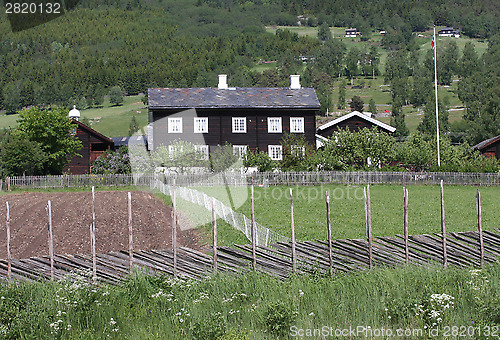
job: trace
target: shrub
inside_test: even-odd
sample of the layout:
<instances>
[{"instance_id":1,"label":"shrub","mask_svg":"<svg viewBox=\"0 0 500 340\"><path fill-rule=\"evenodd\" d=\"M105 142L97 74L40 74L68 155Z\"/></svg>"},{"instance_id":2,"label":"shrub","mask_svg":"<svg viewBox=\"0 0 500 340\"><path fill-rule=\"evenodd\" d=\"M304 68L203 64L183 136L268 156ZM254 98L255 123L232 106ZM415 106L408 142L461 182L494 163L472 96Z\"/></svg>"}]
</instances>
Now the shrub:
<instances>
[{"instance_id":1,"label":"shrub","mask_svg":"<svg viewBox=\"0 0 500 340\"><path fill-rule=\"evenodd\" d=\"M266 310L263 317L263 322L267 330L271 333L278 336L283 336L289 332L290 328L293 324L298 314L296 310L290 305L288 305L283 302L277 302L269 305Z\"/></svg>"},{"instance_id":2,"label":"shrub","mask_svg":"<svg viewBox=\"0 0 500 340\"><path fill-rule=\"evenodd\" d=\"M130 156L129 158L128 148L125 146L116 151L108 151L95 160L92 167L92 174L127 174L131 173Z\"/></svg>"}]
</instances>

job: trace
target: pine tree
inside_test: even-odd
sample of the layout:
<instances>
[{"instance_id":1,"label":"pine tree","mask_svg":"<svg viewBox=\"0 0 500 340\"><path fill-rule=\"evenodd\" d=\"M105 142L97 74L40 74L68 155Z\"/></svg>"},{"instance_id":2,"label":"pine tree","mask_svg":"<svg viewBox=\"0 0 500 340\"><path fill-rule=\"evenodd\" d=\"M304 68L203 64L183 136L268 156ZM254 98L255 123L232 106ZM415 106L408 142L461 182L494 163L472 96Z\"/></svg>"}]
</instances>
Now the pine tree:
<instances>
[{"instance_id":1,"label":"pine tree","mask_svg":"<svg viewBox=\"0 0 500 340\"><path fill-rule=\"evenodd\" d=\"M363 112L363 109L364 103L360 96L354 96L351 100L351 101L350 105L351 111L356 111Z\"/></svg>"},{"instance_id":2,"label":"pine tree","mask_svg":"<svg viewBox=\"0 0 500 340\"><path fill-rule=\"evenodd\" d=\"M395 130L394 135L396 137L404 137L409 135L409 130L405 122L405 115L403 111L401 106L393 103L393 107L392 111L390 125L396 128L396 132Z\"/></svg>"},{"instance_id":3,"label":"pine tree","mask_svg":"<svg viewBox=\"0 0 500 340\"><path fill-rule=\"evenodd\" d=\"M338 109L343 109L345 106L345 100L346 92L345 85L344 81L342 81L339 86L339 98Z\"/></svg>"},{"instance_id":4,"label":"pine tree","mask_svg":"<svg viewBox=\"0 0 500 340\"><path fill-rule=\"evenodd\" d=\"M139 130L139 126L135 118L135 116L133 116L130 123L129 128L129 133L128 131L129 136L132 136L135 132Z\"/></svg>"},{"instance_id":5,"label":"pine tree","mask_svg":"<svg viewBox=\"0 0 500 340\"><path fill-rule=\"evenodd\" d=\"M377 114L377 110L375 102L373 98L371 98L369 104L369 109L372 114L375 115Z\"/></svg>"}]
</instances>

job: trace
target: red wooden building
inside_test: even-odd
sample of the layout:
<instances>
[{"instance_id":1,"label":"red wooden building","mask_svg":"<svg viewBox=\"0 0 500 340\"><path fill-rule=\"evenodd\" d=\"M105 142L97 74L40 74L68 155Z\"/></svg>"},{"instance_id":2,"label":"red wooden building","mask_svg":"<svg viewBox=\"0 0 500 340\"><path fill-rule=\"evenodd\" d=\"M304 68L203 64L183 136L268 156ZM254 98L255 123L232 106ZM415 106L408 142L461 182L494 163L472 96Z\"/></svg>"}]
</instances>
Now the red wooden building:
<instances>
[{"instance_id":1,"label":"red wooden building","mask_svg":"<svg viewBox=\"0 0 500 340\"><path fill-rule=\"evenodd\" d=\"M107 150L114 150L114 142L109 138L103 135L78 121L73 119L73 123L76 125L74 132L77 138L82 142L83 146L78 152L79 156L75 156L71 159L70 163L66 165L63 171L66 173L75 174L87 174L91 173L92 163Z\"/></svg>"},{"instance_id":2,"label":"red wooden building","mask_svg":"<svg viewBox=\"0 0 500 340\"><path fill-rule=\"evenodd\" d=\"M499 161L500 159L500 135L497 136L489 139L477 144L477 145L473 146L473 149L476 149L480 151L484 156L494 158L492 157L496 157Z\"/></svg>"},{"instance_id":3,"label":"red wooden building","mask_svg":"<svg viewBox=\"0 0 500 340\"><path fill-rule=\"evenodd\" d=\"M350 131L356 132L364 128L369 128L376 127L383 131L391 134L396 130L395 128L369 116L370 115L356 111L350 113L340 117L320 126L317 130L317 134L323 137L328 138L332 136L334 132L340 129L344 129L349 128Z\"/></svg>"}]
</instances>

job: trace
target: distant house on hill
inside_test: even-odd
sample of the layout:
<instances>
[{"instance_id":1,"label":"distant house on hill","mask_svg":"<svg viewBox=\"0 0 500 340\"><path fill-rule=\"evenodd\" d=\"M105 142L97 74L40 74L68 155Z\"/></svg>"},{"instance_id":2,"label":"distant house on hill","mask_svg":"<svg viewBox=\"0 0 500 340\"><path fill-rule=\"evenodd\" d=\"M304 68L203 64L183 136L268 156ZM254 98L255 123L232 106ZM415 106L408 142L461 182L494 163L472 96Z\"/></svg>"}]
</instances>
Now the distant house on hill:
<instances>
[{"instance_id":1,"label":"distant house on hill","mask_svg":"<svg viewBox=\"0 0 500 340\"><path fill-rule=\"evenodd\" d=\"M326 138L330 138L334 132L340 129L344 129L349 128L350 131L356 132L364 128L369 128L376 127L385 132L392 134L396 130L395 128L376 119L367 114L356 111L350 113L333 120L318 127L316 133L320 136Z\"/></svg>"},{"instance_id":2,"label":"distant house on hill","mask_svg":"<svg viewBox=\"0 0 500 340\"><path fill-rule=\"evenodd\" d=\"M90 174L92 163L107 150L114 150L114 142L109 138L96 131L73 118L72 122L76 125L74 131L75 136L82 142L83 146L78 152L81 156L74 156L69 163L65 167L63 171L72 174Z\"/></svg>"},{"instance_id":3,"label":"distant house on hill","mask_svg":"<svg viewBox=\"0 0 500 340\"><path fill-rule=\"evenodd\" d=\"M500 160L500 135L497 136L489 139L488 139L479 143L474 146L473 145L473 149L479 150L484 156L492 158L495 157L499 160Z\"/></svg>"},{"instance_id":4,"label":"distant house on hill","mask_svg":"<svg viewBox=\"0 0 500 340\"><path fill-rule=\"evenodd\" d=\"M456 30L452 27L446 27L438 31L438 36L447 37L460 37L460 31L458 30Z\"/></svg>"},{"instance_id":5,"label":"distant house on hill","mask_svg":"<svg viewBox=\"0 0 500 340\"><path fill-rule=\"evenodd\" d=\"M350 29L345 29L345 37L348 38L354 38L358 36L359 34L356 28L348 28Z\"/></svg>"},{"instance_id":6,"label":"distant house on hill","mask_svg":"<svg viewBox=\"0 0 500 340\"><path fill-rule=\"evenodd\" d=\"M148 149L152 150L163 144L173 149L177 140L186 141L196 145L205 158L218 147L227 143L232 144L234 153L241 155L248 150L266 151L273 160L282 159L282 148L281 143L284 133L303 135L308 143L315 145L315 116L321 107L314 89L300 87L299 76L291 76L291 87L279 88L247 88L227 87L227 75L219 75L219 83L217 87L203 88L148 88L149 110Z\"/></svg>"}]
</instances>

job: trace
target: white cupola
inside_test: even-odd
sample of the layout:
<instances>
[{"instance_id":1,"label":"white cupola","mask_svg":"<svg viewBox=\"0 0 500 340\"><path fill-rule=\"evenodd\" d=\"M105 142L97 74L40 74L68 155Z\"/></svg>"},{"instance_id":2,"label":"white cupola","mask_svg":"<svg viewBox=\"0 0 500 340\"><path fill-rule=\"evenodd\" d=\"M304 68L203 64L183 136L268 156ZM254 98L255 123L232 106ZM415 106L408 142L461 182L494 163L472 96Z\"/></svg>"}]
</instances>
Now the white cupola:
<instances>
[{"instance_id":1,"label":"white cupola","mask_svg":"<svg viewBox=\"0 0 500 340\"><path fill-rule=\"evenodd\" d=\"M74 105L72 110L69 111L69 118L70 118L74 119L78 121L80 117L80 111L76 109L76 105Z\"/></svg>"}]
</instances>

